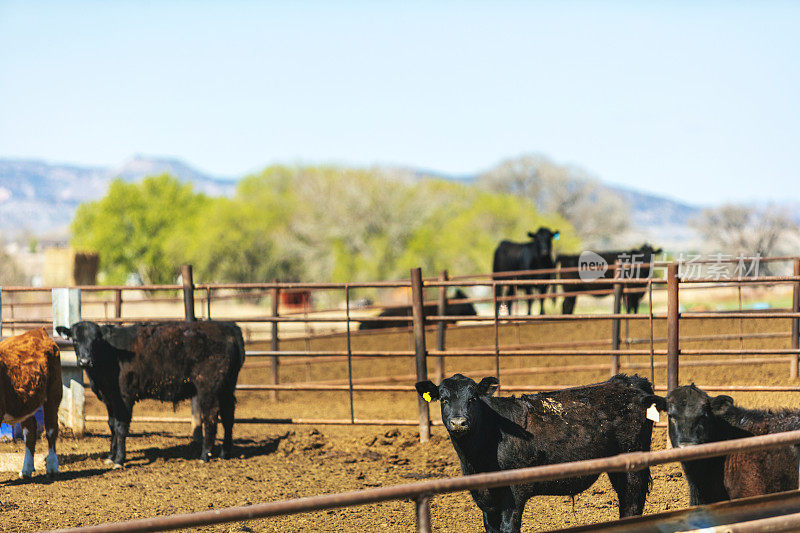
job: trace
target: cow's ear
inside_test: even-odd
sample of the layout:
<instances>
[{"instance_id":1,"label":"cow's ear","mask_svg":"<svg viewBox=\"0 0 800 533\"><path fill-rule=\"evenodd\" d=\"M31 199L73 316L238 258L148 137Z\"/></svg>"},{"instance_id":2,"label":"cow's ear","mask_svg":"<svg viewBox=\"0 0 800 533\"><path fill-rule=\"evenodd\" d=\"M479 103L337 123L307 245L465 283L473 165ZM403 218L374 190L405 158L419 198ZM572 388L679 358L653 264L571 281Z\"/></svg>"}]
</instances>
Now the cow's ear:
<instances>
[{"instance_id":1,"label":"cow's ear","mask_svg":"<svg viewBox=\"0 0 800 533\"><path fill-rule=\"evenodd\" d=\"M64 326L57 326L56 328L56 332L66 339L70 339L72 338L72 334L71 329Z\"/></svg>"},{"instance_id":2,"label":"cow's ear","mask_svg":"<svg viewBox=\"0 0 800 533\"><path fill-rule=\"evenodd\" d=\"M659 254L663 253L663 248L658 248L658 249L653 251L654 254Z\"/></svg>"},{"instance_id":3,"label":"cow's ear","mask_svg":"<svg viewBox=\"0 0 800 533\"><path fill-rule=\"evenodd\" d=\"M657 395L651 395L646 395L641 398L641 402L644 408L648 408L653 405L655 405L656 409L662 412L667 412L667 402L665 398Z\"/></svg>"},{"instance_id":4,"label":"cow's ear","mask_svg":"<svg viewBox=\"0 0 800 533\"><path fill-rule=\"evenodd\" d=\"M428 380L424 381L416 382L415 387L419 395L428 402L435 401L439 399L439 388L432 382Z\"/></svg>"},{"instance_id":5,"label":"cow's ear","mask_svg":"<svg viewBox=\"0 0 800 533\"><path fill-rule=\"evenodd\" d=\"M532 239L536 237L536 234L532 232L527 232L528 237L530 237Z\"/></svg>"},{"instance_id":6,"label":"cow's ear","mask_svg":"<svg viewBox=\"0 0 800 533\"><path fill-rule=\"evenodd\" d=\"M717 416L721 416L725 414L734 404L734 400L730 396L724 395L720 395L715 397L711 398L711 404L712 412Z\"/></svg>"},{"instance_id":7,"label":"cow's ear","mask_svg":"<svg viewBox=\"0 0 800 533\"><path fill-rule=\"evenodd\" d=\"M553 233L553 240L559 240L560 236L560 232L561 231L557 230Z\"/></svg>"},{"instance_id":8,"label":"cow's ear","mask_svg":"<svg viewBox=\"0 0 800 533\"><path fill-rule=\"evenodd\" d=\"M499 380L495 377L491 376L483 378L477 387L477 392L479 396L491 396L496 390L499 386Z\"/></svg>"}]
</instances>

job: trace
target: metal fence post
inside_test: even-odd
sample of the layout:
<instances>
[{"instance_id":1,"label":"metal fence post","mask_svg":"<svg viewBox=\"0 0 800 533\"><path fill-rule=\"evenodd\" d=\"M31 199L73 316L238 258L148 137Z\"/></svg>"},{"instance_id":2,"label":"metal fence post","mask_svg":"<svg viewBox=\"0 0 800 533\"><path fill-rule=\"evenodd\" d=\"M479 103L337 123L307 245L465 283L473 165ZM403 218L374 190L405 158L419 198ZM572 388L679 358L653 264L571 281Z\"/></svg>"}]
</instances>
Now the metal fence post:
<instances>
[{"instance_id":1,"label":"metal fence post","mask_svg":"<svg viewBox=\"0 0 800 533\"><path fill-rule=\"evenodd\" d=\"M791 346L794 351L800 349L800 319L794 317L791 322ZM796 313L800 312L800 282L793 283L793 290L792 311ZM798 356L796 353L791 355L790 377L794 379L798 379ZM800 258L793 259L793 276L800 276Z\"/></svg>"},{"instance_id":2,"label":"metal fence post","mask_svg":"<svg viewBox=\"0 0 800 533\"><path fill-rule=\"evenodd\" d=\"M2 320L2 286L0 286L0 339L1 341L3 337Z\"/></svg>"},{"instance_id":3,"label":"metal fence post","mask_svg":"<svg viewBox=\"0 0 800 533\"><path fill-rule=\"evenodd\" d=\"M410 270L411 278L412 300L413 327L415 346L416 368L417 381L423 381L428 379L427 366L427 353L425 339L425 322L423 306L422 276L421 268L414 268ZM430 427L429 404L422 397L418 396L420 438L420 442L428 442L430 435Z\"/></svg>"},{"instance_id":4,"label":"metal fence post","mask_svg":"<svg viewBox=\"0 0 800 533\"><path fill-rule=\"evenodd\" d=\"M668 355L667 368L667 386L669 392L678 387L679 377L679 315L679 290L678 267L678 263L672 263L668 266L667 275L667 297L668 301L667 320L667 351Z\"/></svg>"},{"instance_id":5,"label":"metal fence post","mask_svg":"<svg viewBox=\"0 0 800 533\"><path fill-rule=\"evenodd\" d=\"M77 357L61 354L62 372L62 401L59 408L59 421L70 428L75 436L80 437L85 433L85 393L83 381L83 370L77 365ZM70 327L81 320L81 291L77 288L53 288L51 294L53 313L53 335L58 326Z\"/></svg>"},{"instance_id":6,"label":"metal fence post","mask_svg":"<svg viewBox=\"0 0 800 533\"><path fill-rule=\"evenodd\" d=\"M117 288L114 292L114 314L115 318L121 318L122 314L122 290Z\"/></svg>"},{"instance_id":7,"label":"metal fence post","mask_svg":"<svg viewBox=\"0 0 800 533\"><path fill-rule=\"evenodd\" d=\"M271 383L276 386L279 382L279 362L277 354L270 357L271 367ZM271 351L276 353L279 349L278 326L278 321L273 321L271 329ZM272 289L272 316L276 319L279 315L279 304L280 290L277 286ZM271 393L271 400L278 401L278 391L274 389ZM277 284L277 279L273 281Z\"/></svg>"},{"instance_id":8,"label":"metal fence post","mask_svg":"<svg viewBox=\"0 0 800 533\"><path fill-rule=\"evenodd\" d=\"M348 380L348 387L350 414L350 420L351 424L354 424L354 398L353 381L352 358L351 322L350 311L350 289L349 285L345 285L346 320L346 342L347 358Z\"/></svg>"},{"instance_id":9,"label":"metal fence post","mask_svg":"<svg viewBox=\"0 0 800 533\"><path fill-rule=\"evenodd\" d=\"M446 328L446 323L440 320L437 325L437 350L441 352L445 350L446 340L445 342ZM447 300L446 291L447 287L443 286L439 288L439 294L437 314L442 317L447 314ZM445 371L444 364L444 356L440 354L437 358L437 364L436 373L437 383L441 383L444 378ZM443 270L440 275L440 281L448 281L448 275L447 270Z\"/></svg>"},{"instance_id":10,"label":"metal fence post","mask_svg":"<svg viewBox=\"0 0 800 533\"><path fill-rule=\"evenodd\" d=\"M430 496L426 495L419 495L415 500L415 511L417 530L418 533L431 533L430 504Z\"/></svg>"},{"instance_id":11,"label":"metal fence post","mask_svg":"<svg viewBox=\"0 0 800 533\"><path fill-rule=\"evenodd\" d=\"M183 287L183 291L185 314L185 321L195 321L194 294L194 289L192 269L192 265L183 265L181 268L181 274Z\"/></svg>"},{"instance_id":12,"label":"metal fence post","mask_svg":"<svg viewBox=\"0 0 800 533\"><path fill-rule=\"evenodd\" d=\"M621 313L621 309L623 289L622 283L615 283L613 290L613 314L618 315ZM617 351L620 349L620 319L618 316L612 319L612 350ZM610 371L612 377L620 373L620 358L618 353L614 353L611 357ZM614 264L614 275L616 279L621 276L619 262Z\"/></svg>"}]
</instances>

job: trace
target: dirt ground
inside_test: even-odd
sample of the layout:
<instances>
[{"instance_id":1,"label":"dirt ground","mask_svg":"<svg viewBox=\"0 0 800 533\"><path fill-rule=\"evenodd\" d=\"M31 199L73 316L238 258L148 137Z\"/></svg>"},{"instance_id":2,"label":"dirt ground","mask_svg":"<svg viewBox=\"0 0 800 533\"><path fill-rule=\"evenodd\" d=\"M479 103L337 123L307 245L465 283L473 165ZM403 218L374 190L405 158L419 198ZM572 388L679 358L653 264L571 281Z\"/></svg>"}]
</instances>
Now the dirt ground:
<instances>
[{"instance_id":1,"label":"dirt ground","mask_svg":"<svg viewBox=\"0 0 800 533\"><path fill-rule=\"evenodd\" d=\"M195 511L412 482L416 480L461 475L457 459L443 427L434 427L431 441L420 445L415 427L370 426L236 425L234 459L203 464L191 458L186 425L133 423L128 443L128 462L124 470L111 470L102 462L108 448L108 429L104 423L90 422L85 439L61 438L58 448L62 472L52 480L37 472L32 480L18 480L15 473L0 473L0 517L3 531L30 531ZM409 531L414 529L414 508L410 502L402 501L207 527L199 531ZM619 516L614 494L604 474L591 488L574 498L541 496L529 500L522 526L525 531L544 530L615 519ZM265 392L238 392L238 417L286 417L349 418L347 392L281 393L277 403ZM559 385L597 382L608 377L608 369L503 376L503 370L533 366L552 367L585 363L608 364L608 357L505 357L501 364L501 384ZM682 367L679 381L701 385L740 384L789 384L787 361L768 364ZM500 332L500 344L542 344L578 340L608 340L611 324L600 321L588 323L544 323L504 327ZM466 492L435 497L432 501L432 522L435 531L482 531L481 514ZM416 419L416 396L411 392L388 393L364 392L354 395L355 417ZM652 468L653 486L644 512L653 513L688 505L688 493L678 464ZM743 323L727 320L683 320L681 336L789 331L788 320L760 320ZM281 367L281 382L347 379L345 363L292 364L286 357ZM355 379L395 374L411 374L414 362L409 358L354 360L353 373ZM465 327L448 330L448 347L494 346L494 331L492 327ZM788 348L788 337L682 343L682 348ZM409 349L408 333L367 334L354 339L353 350ZM798 393L732 393L736 401L747 407L798 406ZM447 373L494 369L493 357L457 357L446 360ZM344 349L344 339L334 338L281 344L282 349ZM172 416L173 405L142 401L133 411L137 415ZM266 383L269 368L257 365L243 369L238 383ZM629 334L634 338L648 336L647 320L631 322ZM635 371L649 377L646 357L622 357L622 364L644 364ZM667 441L664 429L655 429L653 449L662 449ZM94 397L87 400L88 414L103 414L104 410ZM0 452L14 452L22 454L22 443L2 443ZM656 368L656 384L665 384L665 370ZM173 416L188 416L188 405L179 405ZM663 324L656 324L655 337L664 336ZM699 356L682 358L682 362L702 360ZM432 410L432 419L439 420L438 406Z\"/></svg>"}]
</instances>

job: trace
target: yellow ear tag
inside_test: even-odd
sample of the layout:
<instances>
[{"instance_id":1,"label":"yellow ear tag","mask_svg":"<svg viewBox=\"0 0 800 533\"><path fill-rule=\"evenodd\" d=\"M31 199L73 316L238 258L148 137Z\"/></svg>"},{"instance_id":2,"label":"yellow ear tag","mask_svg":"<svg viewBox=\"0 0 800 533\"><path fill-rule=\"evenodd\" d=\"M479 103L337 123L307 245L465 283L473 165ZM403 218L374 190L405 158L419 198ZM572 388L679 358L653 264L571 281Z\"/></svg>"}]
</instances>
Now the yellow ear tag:
<instances>
[{"instance_id":1,"label":"yellow ear tag","mask_svg":"<svg viewBox=\"0 0 800 533\"><path fill-rule=\"evenodd\" d=\"M430 403L432 400L430 393L426 392L422 394L423 399L427 402Z\"/></svg>"},{"instance_id":2,"label":"yellow ear tag","mask_svg":"<svg viewBox=\"0 0 800 533\"><path fill-rule=\"evenodd\" d=\"M646 414L646 418L652 421L657 423L659 420L659 414L658 410L655 405L656 404L653 404L647 409Z\"/></svg>"}]
</instances>

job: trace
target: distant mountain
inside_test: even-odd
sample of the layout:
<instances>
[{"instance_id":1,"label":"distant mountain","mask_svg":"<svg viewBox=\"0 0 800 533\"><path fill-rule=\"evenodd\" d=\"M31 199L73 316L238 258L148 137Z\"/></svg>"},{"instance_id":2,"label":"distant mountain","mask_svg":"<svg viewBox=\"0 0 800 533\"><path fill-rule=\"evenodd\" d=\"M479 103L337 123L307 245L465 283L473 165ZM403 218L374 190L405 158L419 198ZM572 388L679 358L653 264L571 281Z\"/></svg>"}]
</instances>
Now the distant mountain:
<instances>
[{"instance_id":1,"label":"distant mountain","mask_svg":"<svg viewBox=\"0 0 800 533\"><path fill-rule=\"evenodd\" d=\"M698 249L703 244L699 235L688 223L702 211L704 207L689 204L676 200L620 186L610 185L600 182L601 187L616 196L622 198L630 208L631 230L623 237L626 246L638 246L647 241L658 246L668 249ZM430 178L443 179L472 185L479 179L479 175L451 175L423 170L404 168L398 168L396 172L419 179Z\"/></svg>"},{"instance_id":2,"label":"distant mountain","mask_svg":"<svg viewBox=\"0 0 800 533\"><path fill-rule=\"evenodd\" d=\"M191 182L197 190L213 196L218 196L231 194L235 187L235 180L213 177L203 173L180 160L172 158L159 158L137 155L128 160L121 165L110 170L107 174L110 178L119 177L128 181L137 181L146 176L157 175L167 173L184 182Z\"/></svg>"},{"instance_id":3,"label":"distant mountain","mask_svg":"<svg viewBox=\"0 0 800 533\"><path fill-rule=\"evenodd\" d=\"M695 217L702 211L704 207L688 204L677 200L618 186L604 185L608 190L624 199L631 209L631 225L630 236L631 244L640 244L644 241L649 241L655 245L669 249L693 250L701 248L702 242L700 235L689 225L690 220Z\"/></svg>"},{"instance_id":4,"label":"distant mountain","mask_svg":"<svg viewBox=\"0 0 800 533\"><path fill-rule=\"evenodd\" d=\"M78 204L103 197L113 179L119 177L128 181L137 181L148 175L155 175L167 172L184 182L191 182L197 190L214 196L231 194L235 187L235 181L209 176L176 159L135 156L115 168L84 166L50 163L37 160L0 159L0 233L5 237L15 237L23 233L67 235L70 223Z\"/></svg>"},{"instance_id":5,"label":"distant mountain","mask_svg":"<svg viewBox=\"0 0 800 533\"><path fill-rule=\"evenodd\" d=\"M178 159L137 155L113 168L50 163L34 160L0 159L0 234L6 237L14 237L26 232L39 235L47 234L65 238L68 234L68 227L79 204L102 197L113 179L119 177L127 181L137 181L146 176L168 173L182 181L192 183L197 190L213 196L233 194L237 180L210 176ZM631 244L648 241L670 249L690 249L699 247L700 239L687 223L703 208L660 196L622 187L602 184L606 189L625 200L630 207L632 230L627 238ZM450 180L468 184L476 181L477 175L451 175L406 167L382 168L388 176L405 181L411 181L427 177Z\"/></svg>"}]
</instances>

